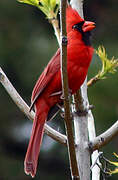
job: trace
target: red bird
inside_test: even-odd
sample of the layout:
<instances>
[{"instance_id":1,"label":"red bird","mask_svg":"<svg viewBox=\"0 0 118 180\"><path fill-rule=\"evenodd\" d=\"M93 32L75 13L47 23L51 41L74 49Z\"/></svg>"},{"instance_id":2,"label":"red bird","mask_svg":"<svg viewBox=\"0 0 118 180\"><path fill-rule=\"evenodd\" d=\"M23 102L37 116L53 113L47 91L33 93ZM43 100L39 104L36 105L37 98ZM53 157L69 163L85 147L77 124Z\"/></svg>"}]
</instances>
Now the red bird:
<instances>
[{"instance_id":1,"label":"red bird","mask_svg":"<svg viewBox=\"0 0 118 180\"><path fill-rule=\"evenodd\" d=\"M61 73L60 66L60 49L58 49L56 53L52 58L43 72L39 78L33 90L31 101L31 110L34 105L36 114L33 123L32 133L26 155L24 163L24 169L26 174L31 174L32 177L34 177L36 173L37 167L38 158L42 141L44 130L44 126L45 122L51 118L58 110L57 104L63 103L60 97L62 93ZM87 21L81 18L77 12L69 6L66 12L67 34L68 43L67 48L67 64L68 78L69 88L72 94L73 94L78 90L85 80L92 57L93 53L93 49L90 43L90 31L95 28L95 24L93 22Z\"/></svg>"}]
</instances>

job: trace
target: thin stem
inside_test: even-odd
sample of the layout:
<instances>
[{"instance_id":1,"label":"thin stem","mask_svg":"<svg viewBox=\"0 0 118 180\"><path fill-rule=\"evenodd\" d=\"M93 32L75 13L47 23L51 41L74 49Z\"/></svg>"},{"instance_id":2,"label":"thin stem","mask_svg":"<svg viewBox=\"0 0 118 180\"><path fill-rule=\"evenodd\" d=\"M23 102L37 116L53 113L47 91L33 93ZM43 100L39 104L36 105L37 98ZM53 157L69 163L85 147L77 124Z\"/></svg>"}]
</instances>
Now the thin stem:
<instances>
[{"instance_id":1,"label":"thin stem","mask_svg":"<svg viewBox=\"0 0 118 180\"><path fill-rule=\"evenodd\" d=\"M62 84L64 97L64 101L65 117L65 121L66 131L68 142L67 140L68 146L68 150L70 163L71 175L73 180L79 180L79 174L77 165L75 149L74 140L73 135L72 122L70 111L69 93L68 92L68 84L67 67L67 42L66 25L66 7L67 3L66 0L61 0L60 7L60 15L61 33L61 40L62 38L61 47L61 68Z\"/></svg>"},{"instance_id":2,"label":"thin stem","mask_svg":"<svg viewBox=\"0 0 118 180\"><path fill-rule=\"evenodd\" d=\"M93 85L101 79L96 76L92 78L87 82L87 86L89 87Z\"/></svg>"},{"instance_id":3,"label":"thin stem","mask_svg":"<svg viewBox=\"0 0 118 180\"><path fill-rule=\"evenodd\" d=\"M60 32L58 19L51 19L50 22L52 25L54 29L55 34L59 45L60 45Z\"/></svg>"},{"instance_id":4,"label":"thin stem","mask_svg":"<svg viewBox=\"0 0 118 180\"><path fill-rule=\"evenodd\" d=\"M110 128L103 133L92 140L89 145L90 149L93 151L97 149L99 149L110 142L114 137L118 135L118 119Z\"/></svg>"}]
</instances>

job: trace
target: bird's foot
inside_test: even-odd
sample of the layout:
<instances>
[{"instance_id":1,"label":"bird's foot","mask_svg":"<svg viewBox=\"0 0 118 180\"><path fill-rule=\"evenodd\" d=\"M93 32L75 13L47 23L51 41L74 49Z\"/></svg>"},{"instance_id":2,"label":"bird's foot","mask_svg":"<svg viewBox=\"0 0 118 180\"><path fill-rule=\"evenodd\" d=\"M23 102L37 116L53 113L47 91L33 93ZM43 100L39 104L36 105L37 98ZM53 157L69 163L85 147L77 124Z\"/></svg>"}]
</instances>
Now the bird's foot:
<instances>
[{"instance_id":1,"label":"bird's foot","mask_svg":"<svg viewBox=\"0 0 118 180\"><path fill-rule=\"evenodd\" d=\"M69 98L70 98L72 94L72 90L70 89L69 88L68 95L69 93ZM61 100L64 100L65 98L63 92L62 95L60 97Z\"/></svg>"}]
</instances>

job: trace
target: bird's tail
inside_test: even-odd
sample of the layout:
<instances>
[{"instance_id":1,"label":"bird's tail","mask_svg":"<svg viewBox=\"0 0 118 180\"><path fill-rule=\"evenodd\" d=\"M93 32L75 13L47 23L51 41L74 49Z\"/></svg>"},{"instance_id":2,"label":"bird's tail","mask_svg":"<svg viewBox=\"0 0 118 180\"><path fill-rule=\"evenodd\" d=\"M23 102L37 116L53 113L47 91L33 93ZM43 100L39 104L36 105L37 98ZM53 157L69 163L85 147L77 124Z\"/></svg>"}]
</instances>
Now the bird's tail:
<instances>
[{"instance_id":1,"label":"bird's tail","mask_svg":"<svg viewBox=\"0 0 118 180\"><path fill-rule=\"evenodd\" d=\"M33 123L32 131L31 136L28 147L27 152L25 158L24 165L24 169L25 173L29 175L29 174L33 177L35 176L37 168L38 158L40 150L41 142L42 144L42 139L44 131L44 126L46 119L46 115L47 117L46 112L44 115L43 113L39 115L36 115Z\"/></svg>"}]
</instances>

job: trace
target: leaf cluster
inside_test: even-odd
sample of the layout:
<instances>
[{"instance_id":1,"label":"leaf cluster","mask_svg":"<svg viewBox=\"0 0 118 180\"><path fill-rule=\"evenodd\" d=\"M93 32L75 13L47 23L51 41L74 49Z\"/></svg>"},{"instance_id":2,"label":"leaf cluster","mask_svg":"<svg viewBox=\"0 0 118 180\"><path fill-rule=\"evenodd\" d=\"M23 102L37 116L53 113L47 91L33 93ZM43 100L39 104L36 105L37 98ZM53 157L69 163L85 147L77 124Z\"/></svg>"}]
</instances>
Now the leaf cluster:
<instances>
[{"instance_id":1,"label":"leaf cluster","mask_svg":"<svg viewBox=\"0 0 118 180\"><path fill-rule=\"evenodd\" d=\"M16 0L19 2L29 4L35 6L41 10L46 16L47 19L55 19L57 18L57 14L59 9L59 2L61 1L57 0Z\"/></svg>"},{"instance_id":2,"label":"leaf cluster","mask_svg":"<svg viewBox=\"0 0 118 180\"><path fill-rule=\"evenodd\" d=\"M96 76L96 78L101 79L105 79L107 74L110 73L115 73L116 71L116 67L118 67L118 61L116 58L115 60L113 56L112 59L108 59L105 49L103 46L99 46L98 49L97 51L96 49L96 53L99 57L102 63L102 68L101 69Z\"/></svg>"}]
</instances>

